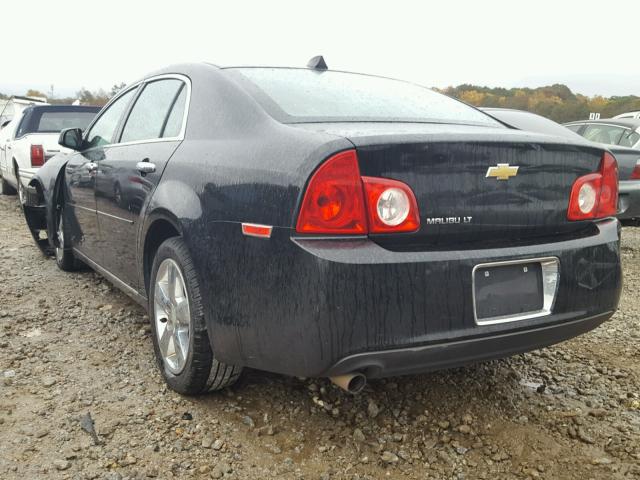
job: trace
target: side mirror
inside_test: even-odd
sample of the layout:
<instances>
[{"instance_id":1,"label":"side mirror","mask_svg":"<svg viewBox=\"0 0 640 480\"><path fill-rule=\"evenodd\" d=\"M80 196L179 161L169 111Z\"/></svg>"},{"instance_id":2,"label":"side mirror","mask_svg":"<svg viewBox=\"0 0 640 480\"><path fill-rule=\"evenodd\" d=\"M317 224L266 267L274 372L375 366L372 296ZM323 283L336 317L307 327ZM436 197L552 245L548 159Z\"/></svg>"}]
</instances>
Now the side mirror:
<instances>
[{"instance_id":1,"label":"side mirror","mask_svg":"<svg viewBox=\"0 0 640 480\"><path fill-rule=\"evenodd\" d=\"M82 133L82 129L78 128L70 128L61 131L59 137L58 142L61 146L77 151L82 149L83 142Z\"/></svg>"}]
</instances>

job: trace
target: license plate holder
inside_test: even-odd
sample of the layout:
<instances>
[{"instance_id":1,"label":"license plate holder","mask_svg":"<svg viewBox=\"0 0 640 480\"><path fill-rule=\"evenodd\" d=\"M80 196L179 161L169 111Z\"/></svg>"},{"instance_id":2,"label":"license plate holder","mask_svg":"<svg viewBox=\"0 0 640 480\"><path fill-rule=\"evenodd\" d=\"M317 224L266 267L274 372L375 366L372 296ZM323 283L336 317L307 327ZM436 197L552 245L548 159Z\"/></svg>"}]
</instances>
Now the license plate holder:
<instances>
[{"instance_id":1,"label":"license plate holder","mask_svg":"<svg viewBox=\"0 0 640 480\"><path fill-rule=\"evenodd\" d=\"M555 298L559 275L559 262L557 258L548 258L489 263L477 265L473 270L473 295L474 313L476 324L481 325L518 321L550 314Z\"/></svg>"}]
</instances>

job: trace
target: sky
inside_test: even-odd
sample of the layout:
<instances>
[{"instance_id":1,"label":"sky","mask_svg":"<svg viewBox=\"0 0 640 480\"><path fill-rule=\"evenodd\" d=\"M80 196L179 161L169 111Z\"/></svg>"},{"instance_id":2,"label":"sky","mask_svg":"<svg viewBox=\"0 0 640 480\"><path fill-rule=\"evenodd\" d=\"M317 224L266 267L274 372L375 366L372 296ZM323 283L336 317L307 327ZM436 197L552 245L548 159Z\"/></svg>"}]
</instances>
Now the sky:
<instances>
[{"instance_id":1,"label":"sky","mask_svg":"<svg viewBox=\"0 0 640 480\"><path fill-rule=\"evenodd\" d=\"M373 0L269 1L113 0L99 2L68 0L3 1L2 14L3 45L0 72L0 93L24 94L28 87L48 92L52 84L58 97L71 94L81 87L110 89L115 83L129 83L155 69L177 62L204 61L220 65L304 66L311 56L323 54L330 68L383 75L438 88L466 83L496 87L537 86L563 82L576 92L588 95L640 95L640 0L540 0L523 2L518 0L378 1Z\"/></svg>"}]
</instances>

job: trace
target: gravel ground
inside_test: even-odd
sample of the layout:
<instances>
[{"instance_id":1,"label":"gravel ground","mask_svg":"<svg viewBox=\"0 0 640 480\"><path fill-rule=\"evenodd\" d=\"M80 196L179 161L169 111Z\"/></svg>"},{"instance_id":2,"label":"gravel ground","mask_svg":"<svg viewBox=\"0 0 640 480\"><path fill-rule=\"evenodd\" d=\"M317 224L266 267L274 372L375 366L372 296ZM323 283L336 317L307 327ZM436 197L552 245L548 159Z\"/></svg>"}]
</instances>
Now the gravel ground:
<instances>
[{"instance_id":1,"label":"gravel ground","mask_svg":"<svg viewBox=\"0 0 640 480\"><path fill-rule=\"evenodd\" d=\"M216 478L351 479L405 478L414 479L615 479L640 478L640 357L638 353L640 306L640 228L625 227L623 235L624 289L620 311L600 329L561 345L508 359L437 373L371 382L360 396L350 397L323 379L298 379L251 371L231 390L198 398L185 398L167 389L155 367L146 312L90 270L69 275L57 269L53 260L44 258L33 244L14 196L0 198L0 479L71 479Z\"/></svg>"}]
</instances>

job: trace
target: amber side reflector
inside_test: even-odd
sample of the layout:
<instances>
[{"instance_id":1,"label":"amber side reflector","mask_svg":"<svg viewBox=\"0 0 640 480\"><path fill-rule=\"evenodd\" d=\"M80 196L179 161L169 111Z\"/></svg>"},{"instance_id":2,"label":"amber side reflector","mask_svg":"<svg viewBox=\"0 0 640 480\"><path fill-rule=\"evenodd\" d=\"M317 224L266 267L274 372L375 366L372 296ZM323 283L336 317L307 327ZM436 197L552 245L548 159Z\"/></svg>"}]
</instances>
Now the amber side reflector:
<instances>
[{"instance_id":1,"label":"amber side reflector","mask_svg":"<svg viewBox=\"0 0 640 480\"><path fill-rule=\"evenodd\" d=\"M242 232L244 235L265 238L270 238L272 231L272 226L268 226L256 224L246 223L242 223Z\"/></svg>"}]
</instances>

